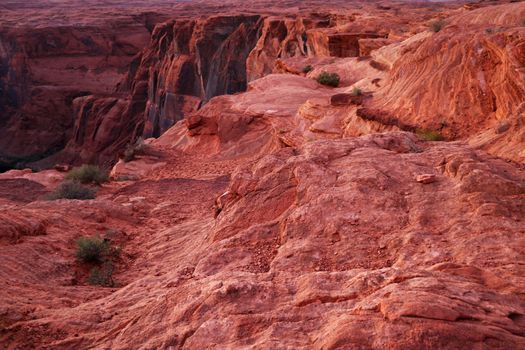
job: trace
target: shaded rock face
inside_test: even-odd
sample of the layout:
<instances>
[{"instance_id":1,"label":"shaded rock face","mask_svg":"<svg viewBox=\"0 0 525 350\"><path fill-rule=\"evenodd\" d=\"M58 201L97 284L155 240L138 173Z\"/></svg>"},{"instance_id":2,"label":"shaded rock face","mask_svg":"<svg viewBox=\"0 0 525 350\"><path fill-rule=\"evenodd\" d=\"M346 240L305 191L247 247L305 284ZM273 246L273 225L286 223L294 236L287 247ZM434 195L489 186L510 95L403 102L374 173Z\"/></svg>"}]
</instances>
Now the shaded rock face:
<instances>
[{"instance_id":1,"label":"shaded rock face","mask_svg":"<svg viewBox=\"0 0 525 350\"><path fill-rule=\"evenodd\" d=\"M75 116L76 120L71 140L60 154L45 161L47 166L59 159L63 159L75 163L96 162L102 164L111 165L117 160L119 153L130 142L140 136L146 137L158 137L176 122L197 109L210 98L217 95L237 93L246 89L246 58L255 44L261 20L259 16L218 16L200 20L180 20L163 23L155 27L149 44L131 63L126 77L118 84L116 97L92 96L75 100Z\"/></svg>"},{"instance_id":2,"label":"shaded rock face","mask_svg":"<svg viewBox=\"0 0 525 350\"><path fill-rule=\"evenodd\" d=\"M120 132L100 134L97 126L107 122L102 121L106 116L103 109L93 109L89 106L76 108L76 121L73 133L75 137L67 145L64 151L46 161L48 166L58 158L78 163L92 161L104 164L115 162L119 152L130 141L140 136L147 138L160 136L176 122L196 111L212 97L246 91L248 81L271 73L278 58L307 55L305 29L328 25L326 18L306 19L301 18L287 19L270 17L237 15L233 16L217 16L196 20L176 20L156 25L149 45L131 63L126 77L118 84L117 89L120 99L118 106L128 105L111 111L113 129ZM78 99L75 104L79 106L87 101L91 104L96 97ZM100 106L108 101L108 97L98 97L102 100L93 104ZM77 135L91 135L90 139L78 138ZM89 140L96 140L97 146Z\"/></svg>"},{"instance_id":3,"label":"shaded rock face","mask_svg":"<svg viewBox=\"0 0 525 350\"><path fill-rule=\"evenodd\" d=\"M345 33L343 34L334 34L328 36L328 48L331 56L336 57L357 57L361 55L364 51L360 46L360 39L369 38L377 38L382 37L378 34L372 33L356 33L358 34L350 33Z\"/></svg>"},{"instance_id":4,"label":"shaded rock face","mask_svg":"<svg viewBox=\"0 0 525 350\"><path fill-rule=\"evenodd\" d=\"M73 100L77 97L94 93L107 93L112 91L115 85L122 77L133 56L147 43L150 34L144 24L132 21L118 24L118 30L103 26L32 28L17 27L0 29L0 162L6 167L14 166L18 162L24 163L45 157L63 148L71 136L74 120Z\"/></svg>"},{"instance_id":5,"label":"shaded rock face","mask_svg":"<svg viewBox=\"0 0 525 350\"><path fill-rule=\"evenodd\" d=\"M246 90L246 58L255 45L261 20L260 16L226 16L222 17L214 17L204 20L190 20L169 22L155 28L150 46L143 54L140 66L134 78L135 83L140 79L147 80L148 86L144 136L149 137L157 137L177 121L184 118L185 114L194 110L214 96L239 92Z\"/></svg>"}]
</instances>

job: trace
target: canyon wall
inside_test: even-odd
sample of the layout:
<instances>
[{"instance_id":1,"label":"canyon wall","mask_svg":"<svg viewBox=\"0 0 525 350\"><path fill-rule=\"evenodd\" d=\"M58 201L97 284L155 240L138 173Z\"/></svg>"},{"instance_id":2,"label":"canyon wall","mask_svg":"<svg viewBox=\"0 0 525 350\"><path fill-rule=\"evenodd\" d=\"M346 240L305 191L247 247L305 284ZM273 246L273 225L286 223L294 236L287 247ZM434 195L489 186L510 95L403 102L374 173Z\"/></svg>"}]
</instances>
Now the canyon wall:
<instances>
[{"instance_id":1,"label":"canyon wall","mask_svg":"<svg viewBox=\"0 0 525 350\"><path fill-rule=\"evenodd\" d=\"M98 163L109 167L115 162L126 145L139 137L158 137L174 124L197 110L215 96L245 91L249 82L283 69L282 61L288 59L366 57L379 48L402 40L421 28L422 23L428 19L428 5L417 7L409 14L401 14L396 7L371 4L356 6L353 12L316 11L295 9L285 16L276 9L258 10L262 14L224 15L224 9L216 4L196 10L179 4L173 9L162 11L158 9L125 17L115 12L116 20L105 19L74 26L71 19L65 24L45 28L5 27L0 34L0 134L1 138L0 165L5 168L27 163L37 168L46 168L58 163ZM285 71L300 74L307 62L301 66ZM157 25L169 16L177 18ZM210 13L198 19L196 13ZM256 12L245 7L246 14Z\"/></svg>"},{"instance_id":2,"label":"canyon wall","mask_svg":"<svg viewBox=\"0 0 525 350\"><path fill-rule=\"evenodd\" d=\"M179 120L183 119L185 115L194 111L213 96L235 93L246 90L246 58L255 44L261 20L260 16L217 16L205 19L172 20L158 25L153 31L150 42L140 54L131 62L128 73L116 87L117 97L92 96L75 100L77 122L74 128L74 137L58 155L46 160L47 166L61 158L74 163L86 162L110 165L118 159L119 152L129 143L138 137L157 137Z\"/></svg>"},{"instance_id":3,"label":"canyon wall","mask_svg":"<svg viewBox=\"0 0 525 350\"><path fill-rule=\"evenodd\" d=\"M37 160L49 155L63 148L72 135L72 128L74 124L73 101L77 97L92 94L107 94L112 92L116 84L124 75L131 60L148 42L150 35L148 28L150 24L146 17L137 17L129 20L102 26L60 26L39 28L13 27L0 28L0 167L13 167L19 162L24 163Z\"/></svg>"},{"instance_id":4,"label":"canyon wall","mask_svg":"<svg viewBox=\"0 0 525 350\"><path fill-rule=\"evenodd\" d=\"M121 95L120 103L128 106L119 110L119 117L112 117L114 133L100 133L99 127L106 115L93 108L91 115L77 115L77 119L89 119L89 123L76 123L75 135L84 134L89 138L73 138L58 156L47 159L47 166L61 158L74 163L96 162L109 165L116 161L124 146L139 137L158 137L178 121L195 112L215 96L244 92L247 88L247 83L275 72L277 63L284 59L312 57L358 57L367 52L360 39L386 37L386 33L362 32L342 33L330 27L340 19L352 20L352 16L313 13L308 15L283 17L254 15L212 16L205 19L191 19L173 20L157 25L154 30L149 44L131 63L127 76L118 84L117 90ZM91 99L80 98L78 103L92 103ZM90 106L77 108L77 112L91 110ZM108 97L100 97L103 102Z\"/></svg>"},{"instance_id":5,"label":"canyon wall","mask_svg":"<svg viewBox=\"0 0 525 350\"><path fill-rule=\"evenodd\" d=\"M280 18L260 16L235 15L231 16L214 16L203 19L187 19L167 21L155 27L150 42L141 53L134 58L124 79L117 84L118 102L111 102L111 107L101 108L117 97L95 96L78 98L75 102L76 123L73 132L74 136L60 153L39 163L47 167L60 160L75 163L97 163L109 165L115 162L124 147L138 137L158 137L178 121L197 110L215 96L246 91L248 81L261 77L272 72L276 61L281 58L307 55L306 29L327 26L330 21L330 16L310 18ZM110 123L110 128L100 127ZM113 132L105 132L111 128Z\"/></svg>"}]
</instances>

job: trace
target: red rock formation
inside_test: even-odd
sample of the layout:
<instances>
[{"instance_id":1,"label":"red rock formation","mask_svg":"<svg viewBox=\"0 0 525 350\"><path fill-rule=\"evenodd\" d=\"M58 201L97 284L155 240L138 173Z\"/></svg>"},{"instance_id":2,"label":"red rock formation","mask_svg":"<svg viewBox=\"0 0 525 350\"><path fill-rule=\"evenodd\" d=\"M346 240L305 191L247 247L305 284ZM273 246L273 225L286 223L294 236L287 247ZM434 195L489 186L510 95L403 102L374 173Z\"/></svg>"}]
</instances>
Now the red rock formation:
<instances>
[{"instance_id":1,"label":"red rock formation","mask_svg":"<svg viewBox=\"0 0 525 350\"><path fill-rule=\"evenodd\" d=\"M302 56L351 56L363 54L386 43L382 41L360 44L358 38L392 35L399 40L410 27L402 23L404 15L392 15L392 7L360 5L361 12L333 13L333 3L327 12L314 1L292 11L280 3L269 9L263 1L255 1L250 6L235 4L236 11L256 13L256 15L224 15L226 6L201 1L169 8L162 1L144 2L140 0L126 2L118 1L101 4L90 0L83 2L77 1L65 11L59 1L47 8L36 2L28 1L23 10L15 2L4 5L11 15L2 19L5 26L2 43L0 108L6 109L1 135L16 135L17 140L32 140L32 142L4 142L0 156L12 166L15 162L35 160L56 152L68 144L65 151L35 164L40 167L64 160L79 162L93 161L100 152L72 139L75 134L83 133L94 135L97 130L73 130L80 116L74 114L72 101L78 96L108 94L122 75L123 67L130 63L129 76L119 84L118 91L124 95L123 100L133 101L115 129L124 123L134 124L138 127L128 129L139 130L144 123L144 136L158 136L173 124L214 96L244 90L246 82L273 72L276 60ZM100 159L100 163L113 162L121 146L137 135L120 133L100 142L111 145ZM144 46L148 33L158 21L173 14L184 18L223 13L211 19L182 19L159 26L147 48L131 62L131 56ZM426 9L406 15L417 22L424 16ZM64 12L61 22L53 22L49 17L52 12ZM89 125L99 125L101 115L92 115ZM388 26L383 29L377 24L379 18L388 18ZM340 1L340 10L352 8L352 4ZM97 8L97 16L84 15L93 8ZM147 95L138 95L143 93L142 84L147 84ZM338 29L323 31L321 27L333 27ZM115 33L109 34L111 28L119 28ZM33 11L33 17L26 15L27 11ZM84 27L74 27L79 22Z\"/></svg>"},{"instance_id":2,"label":"red rock formation","mask_svg":"<svg viewBox=\"0 0 525 350\"><path fill-rule=\"evenodd\" d=\"M451 138L462 138L472 136L485 130L497 127L498 123L507 122L512 123L523 111L522 101L525 94L525 77L522 70L525 39L520 18L525 14L525 6L521 3L487 7L471 11L466 14L450 19L449 25L439 32L409 43L394 62L389 80L379 92L374 101L374 107L386 110L407 122L418 125L422 128L434 129ZM501 156L506 156L515 160L524 160L523 155L498 153ZM516 141L523 142L518 136Z\"/></svg>"},{"instance_id":3,"label":"red rock formation","mask_svg":"<svg viewBox=\"0 0 525 350\"><path fill-rule=\"evenodd\" d=\"M317 15L313 14L308 18L293 18L270 17L265 19L261 31L259 40L247 59L247 74L248 82L257 79L274 72L276 61L278 60L295 57L304 57L309 54L307 30L314 28L330 26L330 15Z\"/></svg>"},{"instance_id":4,"label":"red rock formation","mask_svg":"<svg viewBox=\"0 0 525 350\"><path fill-rule=\"evenodd\" d=\"M128 18L98 26L53 26L44 28L6 27L0 30L0 114L1 118L0 137L0 162L12 166L18 161L25 162L37 160L61 149L70 138L74 119L72 102L76 97L96 93L107 93L113 90L132 58L148 42L149 34L145 24Z\"/></svg>"},{"instance_id":5,"label":"red rock formation","mask_svg":"<svg viewBox=\"0 0 525 350\"><path fill-rule=\"evenodd\" d=\"M271 54L264 58L264 49L253 56L259 69L275 59L284 74L270 74L247 83L247 92L213 97L196 111L191 102L205 100L207 91L219 91L240 82L222 71L230 68L235 75L249 51L241 39L264 22L257 16L246 15L253 27L231 16L169 21L154 30L153 44L132 62L127 79L122 81L116 94L78 97L72 102L77 116L74 133L66 150L73 159L110 159L129 138L163 125L144 117L144 111L168 119L173 117L162 96L171 90L189 113L158 138L145 140L145 151L128 163L121 161L112 169L113 180L100 186L95 200L41 200L65 175L55 170L33 173L29 170L5 172L0 178L0 343L7 348L215 349L232 348L355 349L525 349L525 226L525 168L486 153L481 146L498 155L507 151L514 160L523 153L524 120L517 100L522 90L519 18L525 11L520 3L469 11L461 8L440 33L419 33L410 39L371 50L371 57L274 57L290 53L286 47L296 47L295 34L284 36L291 46L274 39L261 41ZM114 261L114 287L90 285L87 278L92 265L81 263L74 257L78 237L98 235L122 249ZM472 104L453 110L469 120L454 124L462 140L429 143L411 132L440 120L424 120L418 112L440 111L446 100L426 87L438 87L457 101ZM313 79L321 70L340 73L342 84L337 88L322 86ZM483 72L485 90L495 94L498 108L484 113L486 100L474 94L481 85L478 73ZM406 28L419 28L422 16L436 8L417 5ZM501 32L469 37L464 34L488 24L503 26ZM372 4L381 14L394 12L396 3ZM342 26L345 16L330 16L330 25ZM222 73L227 81L214 81L211 71ZM360 16L341 32L351 33ZM438 72L458 80L438 80ZM309 74L301 73L306 63L313 66ZM229 9L227 0L213 9ZM243 47L238 57L230 48ZM456 114L447 112L450 119L460 121ZM460 82L472 89L462 93Z\"/></svg>"},{"instance_id":6,"label":"red rock formation","mask_svg":"<svg viewBox=\"0 0 525 350\"><path fill-rule=\"evenodd\" d=\"M212 344L233 346L335 348L352 344L374 348L438 348L488 346L495 348L523 348L523 287L522 220L525 208L519 204L525 196L523 172L506 163L456 143L427 144L404 132L341 140L327 140L308 143L297 149L286 147L234 171L230 185L225 176L240 159L225 153L209 158L195 148L184 155L177 149L162 149L168 163L154 170L141 181L124 186L110 185L100 199L91 202L63 201L59 205L39 201L16 209L3 208L12 218L2 223L17 235L28 227L43 227L38 235L2 243L2 280L10 288L2 290L5 330L0 334L2 343L20 347L38 345L56 348L87 347L131 348L138 342L131 334L141 334L140 345L153 348L203 348ZM123 257L115 276L119 289L86 287L74 263L74 238L82 234L94 234L110 228L122 232ZM434 174L435 182L426 185L416 182L417 175ZM221 210L214 220L213 202L224 193ZM159 147L171 135L166 134L151 147ZM253 129L243 129L247 138L257 136ZM44 259L58 251L60 258ZM35 222L22 222L21 214ZM207 138L203 133L191 137Z\"/></svg>"}]
</instances>

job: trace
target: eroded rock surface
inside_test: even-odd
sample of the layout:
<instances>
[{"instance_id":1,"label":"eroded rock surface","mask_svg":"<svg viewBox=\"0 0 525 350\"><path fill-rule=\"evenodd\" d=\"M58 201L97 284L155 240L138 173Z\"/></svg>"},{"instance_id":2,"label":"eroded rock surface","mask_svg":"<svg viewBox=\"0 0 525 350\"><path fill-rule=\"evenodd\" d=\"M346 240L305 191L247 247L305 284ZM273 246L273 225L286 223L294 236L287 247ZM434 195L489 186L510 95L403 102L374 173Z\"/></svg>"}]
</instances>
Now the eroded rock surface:
<instances>
[{"instance_id":1,"label":"eroded rock surface","mask_svg":"<svg viewBox=\"0 0 525 350\"><path fill-rule=\"evenodd\" d=\"M523 120L518 101L523 81L518 63L522 4L460 6L447 11L447 25L437 34L420 27L437 4L413 8L413 22L401 23L393 4L369 3L369 7L343 15L317 13L315 25L294 18L278 19L246 11L245 17L223 16L221 6L209 8L217 17L168 21L153 30L153 44L134 60L116 95L81 96L73 101L77 117L68 157L94 160L93 150L107 159L134 136L154 130L162 118L170 120L160 138L146 140L145 150L127 163L121 160L112 169L112 181L99 186L96 200L44 200L63 178L62 168L35 173L28 169L0 174L0 306L0 342L5 348L198 349L250 348L257 349L519 349L525 347L525 172L523 165ZM103 236L122 249L113 272L112 288L88 284L89 267L75 259L76 240L81 236ZM366 32L378 34L381 26L388 38L359 38L359 57L308 56L311 35ZM446 98L454 99L457 108L443 116L457 122L437 130L424 113L436 115ZM226 91L242 68L253 71L254 79L245 78L246 92L213 97L205 91ZM485 110L485 95L475 95L480 70L501 108ZM338 88L324 86L311 79L323 71L338 72L342 80ZM171 114L167 97L173 91L184 108L184 121ZM461 80L439 94L429 88L451 81L436 79L437 70ZM501 26L501 32L467 36L487 24ZM362 13L373 8L384 16L386 24ZM501 63L473 64L480 57L499 57ZM226 48L241 44L247 49L234 54ZM193 104L206 99L210 100L198 109ZM227 80L215 81L210 72ZM153 118L143 118L145 109Z\"/></svg>"}]
</instances>

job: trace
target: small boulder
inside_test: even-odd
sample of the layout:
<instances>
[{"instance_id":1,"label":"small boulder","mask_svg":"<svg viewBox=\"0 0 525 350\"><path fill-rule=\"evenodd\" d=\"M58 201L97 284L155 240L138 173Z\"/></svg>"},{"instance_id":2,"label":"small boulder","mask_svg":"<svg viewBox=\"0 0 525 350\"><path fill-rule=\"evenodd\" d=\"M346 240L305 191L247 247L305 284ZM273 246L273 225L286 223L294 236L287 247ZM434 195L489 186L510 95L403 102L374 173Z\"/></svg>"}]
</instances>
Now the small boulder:
<instances>
[{"instance_id":1,"label":"small boulder","mask_svg":"<svg viewBox=\"0 0 525 350\"><path fill-rule=\"evenodd\" d=\"M416 181L423 184L428 184L432 183L436 181L436 176L433 174L422 174L417 176L416 177Z\"/></svg>"}]
</instances>

